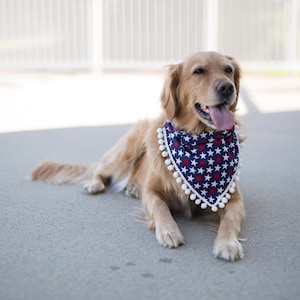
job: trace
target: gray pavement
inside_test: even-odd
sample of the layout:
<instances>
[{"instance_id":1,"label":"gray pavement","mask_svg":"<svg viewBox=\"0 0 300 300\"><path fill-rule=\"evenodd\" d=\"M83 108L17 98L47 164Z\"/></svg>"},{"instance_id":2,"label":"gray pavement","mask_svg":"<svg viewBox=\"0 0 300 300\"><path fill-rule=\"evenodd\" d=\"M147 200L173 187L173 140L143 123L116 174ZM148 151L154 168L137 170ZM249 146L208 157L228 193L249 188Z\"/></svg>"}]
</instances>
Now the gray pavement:
<instances>
[{"instance_id":1,"label":"gray pavement","mask_svg":"<svg viewBox=\"0 0 300 300\"><path fill-rule=\"evenodd\" d=\"M86 163L97 161L106 150L128 129L129 125L105 126L4 133L0 134L0 300L43 299L224 299L267 300L300 299L300 260L299 256L300 242L299 218L300 214L299 158L300 140L300 111L270 112L261 113L255 104L256 100L252 98L255 91L243 89L242 97L248 112L242 116L249 138L243 154L243 164L241 182L247 216L240 237L247 239L243 244L245 255L243 260L231 264L212 257L212 246L216 235L212 228L199 220L187 220L180 217L176 219L186 239L186 244L178 249L166 249L158 245L153 232L148 230L133 213L140 207L140 202L120 194L87 195L80 185L56 186L24 180L34 165L45 159Z\"/></svg>"}]
</instances>

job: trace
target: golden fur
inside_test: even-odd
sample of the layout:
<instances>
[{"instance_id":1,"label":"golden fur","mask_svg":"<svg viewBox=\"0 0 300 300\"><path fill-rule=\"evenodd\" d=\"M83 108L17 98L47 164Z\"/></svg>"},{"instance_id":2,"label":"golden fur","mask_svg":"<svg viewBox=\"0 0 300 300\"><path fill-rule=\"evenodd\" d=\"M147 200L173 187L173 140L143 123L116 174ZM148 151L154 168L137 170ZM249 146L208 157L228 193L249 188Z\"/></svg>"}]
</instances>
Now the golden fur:
<instances>
[{"instance_id":1,"label":"golden fur","mask_svg":"<svg viewBox=\"0 0 300 300\"><path fill-rule=\"evenodd\" d=\"M98 164L90 166L52 162L48 161L36 167L32 172L31 176L32 180L42 180L53 183L73 183L88 180L84 187L88 193L94 194L104 192L107 185L114 181L120 181L127 178L130 185L134 186L142 201L149 228L155 230L157 241L163 246L172 248L184 244L184 239L178 226L172 216L172 212L181 212L188 216L203 212L184 193L181 188L175 181L171 173L166 167L158 146L156 129L163 126L167 119L172 119L178 127L189 133L199 134L204 130L215 130L215 125L200 115L195 107L206 109L224 102L221 95L216 91L218 84L223 83L232 90L232 95L228 96L224 105L233 112L235 112L239 91L240 69L237 63L233 58L214 52L200 52L192 55L179 64L169 66L169 71L162 90L161 97L162 115L156 119L140 121L113 147L106 153ZM213 251L214 256L227 260L232 261L243 258L243 250L238 238L241 223L244 217L244 209L242 196L238 187L229 202L224 209L220 209L215 213L221 218Z\"/></svg>"}]
</instances>

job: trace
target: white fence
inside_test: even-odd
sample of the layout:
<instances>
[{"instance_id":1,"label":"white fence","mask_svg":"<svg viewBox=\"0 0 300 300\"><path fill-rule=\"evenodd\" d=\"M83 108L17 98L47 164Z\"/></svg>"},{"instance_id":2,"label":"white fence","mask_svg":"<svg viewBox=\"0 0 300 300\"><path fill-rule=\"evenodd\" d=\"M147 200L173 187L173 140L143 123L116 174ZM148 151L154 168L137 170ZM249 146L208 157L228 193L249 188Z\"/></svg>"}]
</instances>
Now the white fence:
<instances>
[{"instance_id":1,"label":"white fence","mask_svg":"<svg viewBox=\"0 0 300 300\"><path fill-rule=\"evenodd\" d=\"M168 63L179 61L192 52L203 50L216 50L233 56L240 60L246 69L273 69L288 70L292 72L300 71L300 0L134 0L0 0L0 69L138 69L156 69Z\"/></svg>"}]
</instances>

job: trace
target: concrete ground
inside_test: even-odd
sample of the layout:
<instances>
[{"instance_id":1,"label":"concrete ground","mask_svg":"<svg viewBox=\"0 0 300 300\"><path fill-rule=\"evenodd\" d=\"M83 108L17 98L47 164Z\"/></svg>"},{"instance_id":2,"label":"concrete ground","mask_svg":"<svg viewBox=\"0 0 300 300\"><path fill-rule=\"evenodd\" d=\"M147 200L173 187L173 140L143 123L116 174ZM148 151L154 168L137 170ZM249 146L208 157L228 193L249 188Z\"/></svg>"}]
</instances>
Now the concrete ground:
<instances>
[{"instance_id":1,"label":"concrete ground","mask_svg":"<svg viewBox=\"0 0 300 300\"><path fill-rule=\"evenodd\" d=\"M57 186L25 180L33 166L44 159L86 163L97 161L106 150L129 128L131 123L140 117L153 116L158 109L158 98L162 82L162 74L109 74L105 75L31 74L1 74L0 85L1 104L0 119L0 300L43 299L221 299L269 300L300 299L300 261L299 257L300 241L300 195L299 179L300 85L299 78L259 77L244 76L241 98L241 117L246 126L246 132L249 137L243 156L241 183L247 216L242 228L241 237L247 239L243 244L245 257L242 261L231 263L213 258L212 247L216 235L212 228L199 220L176 219L185 237L186 244L178 249L166 249L158 245L153 232L148 230L134 212L141 206L140 202L120 194L87 195L80 185Z\"/></svg>"}]
</instances>

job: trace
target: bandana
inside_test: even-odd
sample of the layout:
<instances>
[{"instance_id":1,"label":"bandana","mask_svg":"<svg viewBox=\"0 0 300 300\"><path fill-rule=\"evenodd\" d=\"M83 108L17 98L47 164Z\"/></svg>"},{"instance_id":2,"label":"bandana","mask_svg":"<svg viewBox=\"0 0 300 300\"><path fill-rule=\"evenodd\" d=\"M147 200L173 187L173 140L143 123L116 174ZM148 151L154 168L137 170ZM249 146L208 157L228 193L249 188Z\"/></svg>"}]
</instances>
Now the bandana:
<instances>
[{"instance_id":1,"label":"bandana","mask_svg":"<svg viewBox=\"0 0 300 300\"><path fill-rule=\"evenodd\" d=\"M203 209L205 209L209 206L214 213L220 208L224 208L231 196L235 191L236 183L239 179L240 172L239 168L240 162L240 148L238 130L238 126L234 125L232 129L224 131L211 131L203 132L199 135L190 134L175 127L173 121L167 121L163 128L157 128L159 148L162 154L165 159L165 163L186 195L193 201Z\"/></svg>"}]
</instances>

